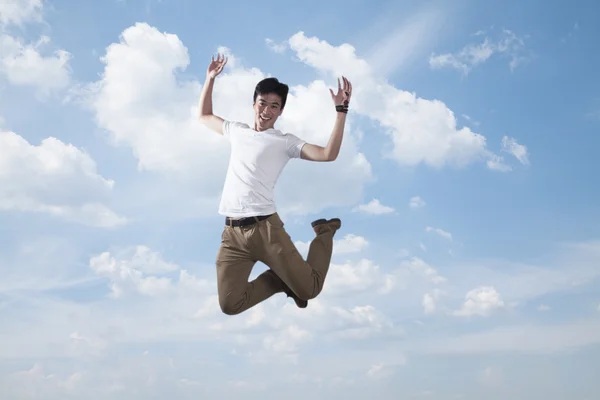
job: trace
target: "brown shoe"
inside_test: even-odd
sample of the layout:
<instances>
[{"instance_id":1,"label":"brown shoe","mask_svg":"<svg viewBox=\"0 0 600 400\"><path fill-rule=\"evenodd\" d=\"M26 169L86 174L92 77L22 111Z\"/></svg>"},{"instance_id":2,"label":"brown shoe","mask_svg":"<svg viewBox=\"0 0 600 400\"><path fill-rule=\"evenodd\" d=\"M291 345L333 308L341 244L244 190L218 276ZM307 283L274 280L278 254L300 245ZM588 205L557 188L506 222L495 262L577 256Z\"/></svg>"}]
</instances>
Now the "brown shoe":
<instances>
[{"instance_id":1,"label":"brown shoe","mask_svg":"<svg viewBox=\"0 0 600 400\"><path fill-rule=\"evenodd\" d=\"M341 228L341 220L338 218L333 218L328 220L326 219L318 219L312 222L311 224L316 234L322 233L327 230L332 230L334 232Z\"/></svg>"}]
</instances>

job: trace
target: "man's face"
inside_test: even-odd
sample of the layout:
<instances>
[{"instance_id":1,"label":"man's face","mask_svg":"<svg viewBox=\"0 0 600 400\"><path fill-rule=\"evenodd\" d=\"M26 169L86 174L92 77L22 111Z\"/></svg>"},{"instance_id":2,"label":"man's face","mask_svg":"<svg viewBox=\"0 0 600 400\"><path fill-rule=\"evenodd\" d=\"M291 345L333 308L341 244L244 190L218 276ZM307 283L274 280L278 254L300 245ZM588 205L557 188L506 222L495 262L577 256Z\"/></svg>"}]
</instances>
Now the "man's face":
<instances>
[{"instance_id":1,"label":"man's face","mask_svg":"<svg viewBox=\"0 0 600 400\"><path fill-rule=\"evenodd\" d=\"M263 131L274 127L275 122L282 112L281 106L282 102L280 96L273 93L267 94L259 94L257 97L253 107L255 111L255 129L258 131Z\"/></svg>"}]
</instances>

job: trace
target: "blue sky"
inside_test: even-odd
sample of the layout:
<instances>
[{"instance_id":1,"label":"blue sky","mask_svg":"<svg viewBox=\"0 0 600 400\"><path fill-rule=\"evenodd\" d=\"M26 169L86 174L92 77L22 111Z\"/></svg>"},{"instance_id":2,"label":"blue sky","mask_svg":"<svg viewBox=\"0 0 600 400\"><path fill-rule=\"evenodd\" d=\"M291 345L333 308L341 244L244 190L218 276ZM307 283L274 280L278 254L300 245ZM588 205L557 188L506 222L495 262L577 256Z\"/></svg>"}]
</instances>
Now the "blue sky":
<instances>
[{"instance_id":1,"label":"blue sky","mask_svg":"<svg viewBox=\"0 0 600 400\"><path fill-rule=\"evenodd\" d=\"M595 2L561 3L507 1L487 9L483 2L347 2L209 3L186 1L61 1L9 0L0 7L0 339L0 391L9 398L102 399L225 398L242 395L249 399L280 398L310 398L542 399L591 399L600 389L593 373L600 365L600 241L597 149L600 144L600 56L594 50L600 7ZM252 119L251 96L257 80L275 75L293 87L279 128L321 145L327 142L335 115L328 91L344 73L356 87L340 158L330 165L291 161L280 181L276 198L287 229L304 255L311 237L310 220L326 216L343 218L325 290L306 310L297 310L291 301L279 295L235 318L220 314L216 297L214 262L223 222L216 210L230 152L226 141L202 127L194 116L208 61L219 50L231 58L215 86L215 111L228 119ZM266 268L258 263L253 277Z\"/></svg>"}]
</instances>

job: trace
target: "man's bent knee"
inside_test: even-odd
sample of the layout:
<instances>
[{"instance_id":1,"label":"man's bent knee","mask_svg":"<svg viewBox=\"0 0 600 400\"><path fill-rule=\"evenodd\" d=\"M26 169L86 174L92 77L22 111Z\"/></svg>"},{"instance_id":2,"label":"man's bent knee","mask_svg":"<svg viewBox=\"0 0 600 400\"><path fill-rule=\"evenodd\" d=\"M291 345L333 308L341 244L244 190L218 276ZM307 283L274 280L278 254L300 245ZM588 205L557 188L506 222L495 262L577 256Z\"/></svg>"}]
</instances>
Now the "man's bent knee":
<instances>
[{"instance_id":1,"label":"man's bent knee","mask_svg":"<svg viewBox=\"0 0 600 400\"><path fill-rule=\"evenodd\" d=\"M222 312L227 315L235 315L240 314L243 306L243 299L235 300L228 296L219 299L219 304Z\"/></svg>"}]
</instances>

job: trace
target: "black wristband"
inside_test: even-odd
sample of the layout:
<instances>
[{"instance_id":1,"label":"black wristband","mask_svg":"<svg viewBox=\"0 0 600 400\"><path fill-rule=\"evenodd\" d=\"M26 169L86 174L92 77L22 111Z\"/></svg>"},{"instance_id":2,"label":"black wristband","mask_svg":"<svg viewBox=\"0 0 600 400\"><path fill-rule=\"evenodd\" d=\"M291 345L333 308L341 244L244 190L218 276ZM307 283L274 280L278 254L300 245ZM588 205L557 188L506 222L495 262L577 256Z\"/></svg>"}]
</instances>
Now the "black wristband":
<instances>
[{"instance_id":1,"label":"black wristband","mask_svg":"<svg viewBox=\"0 0 600 400\"><path fill-rule=\"evenodd\" d=\"M336 105L336 111L338 112L347 113L349 108L348 105Z\"/></svg>"}]
</instances>

